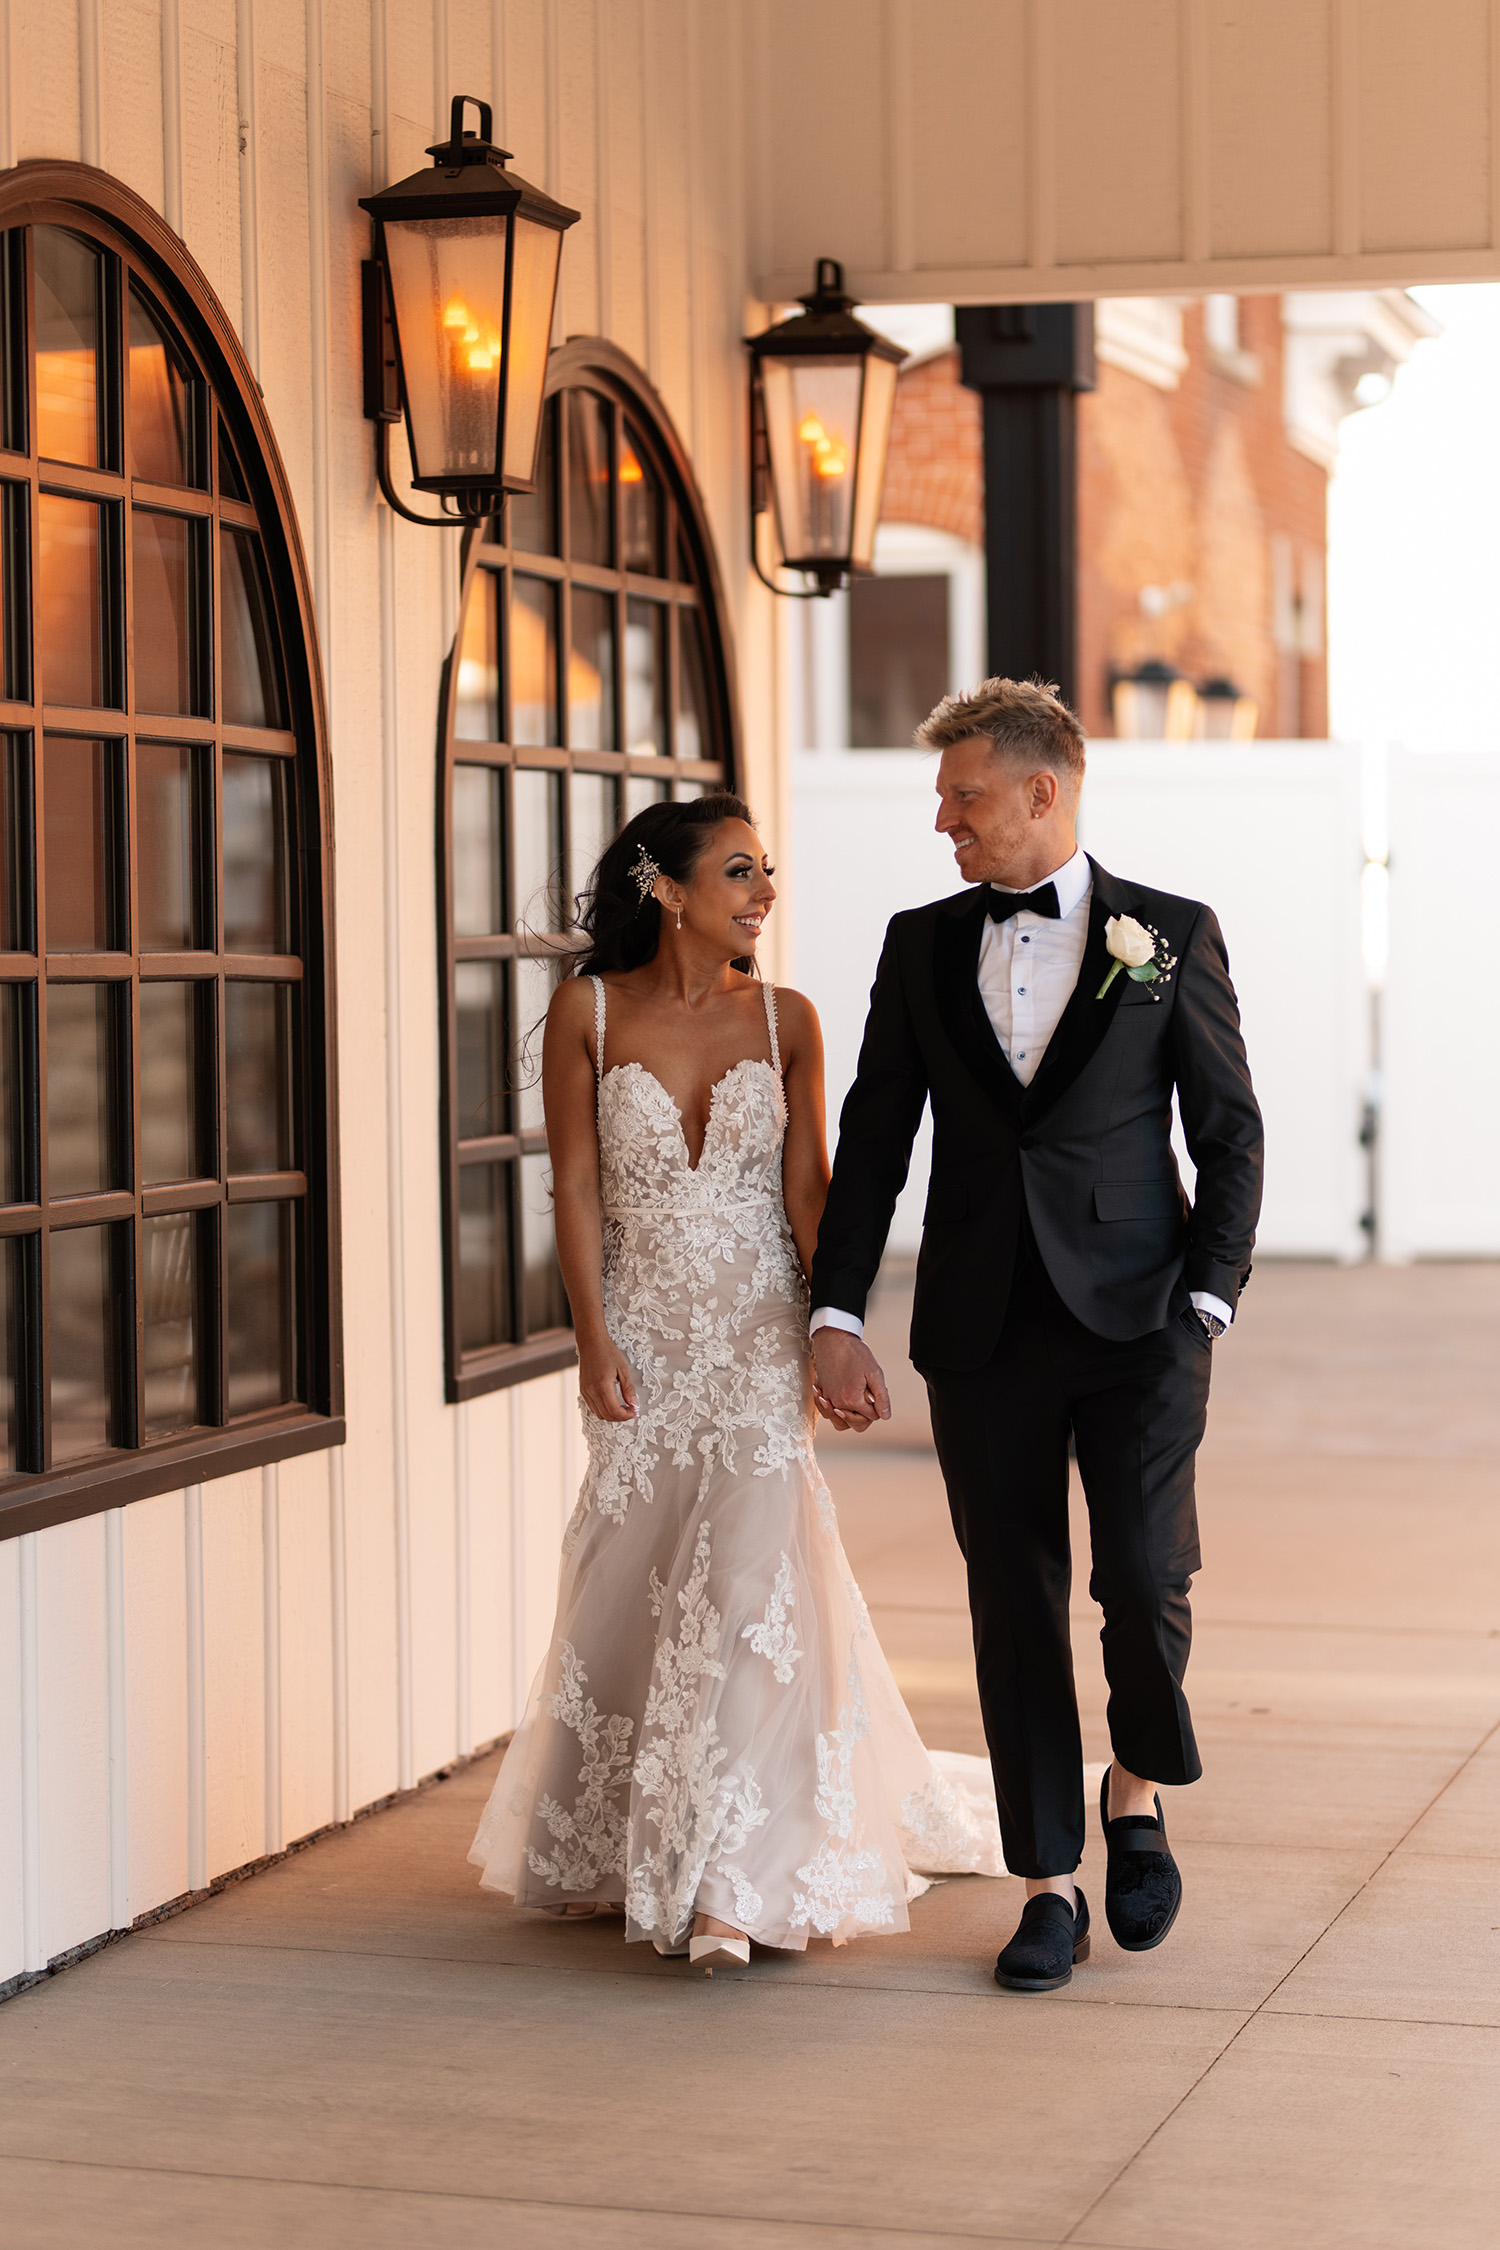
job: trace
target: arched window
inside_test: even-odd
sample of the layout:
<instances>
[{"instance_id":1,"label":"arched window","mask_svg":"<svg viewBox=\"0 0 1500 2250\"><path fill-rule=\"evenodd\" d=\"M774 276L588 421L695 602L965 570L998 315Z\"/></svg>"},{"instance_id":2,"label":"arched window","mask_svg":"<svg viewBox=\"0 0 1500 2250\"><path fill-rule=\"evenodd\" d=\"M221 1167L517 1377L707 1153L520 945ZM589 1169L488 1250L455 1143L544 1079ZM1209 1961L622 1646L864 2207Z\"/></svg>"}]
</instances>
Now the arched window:
<instances>
[{"instance_id":1,"label":"arched window","mask_svg":"<svg viewBox=\"0 0 1500 2250\"><path fill-rule=\"evenodd\" d=\"M687 459L653 390L627 357L603 342L577 340L552 355L538 491L486 525L466 551L460 632L443 693L441 822L443 1139L448 1397L455 1400L569 1363L574 1349L553 1239L535 1030L545 1013L581 886L618 825L649 803L734 783L735 691L711 542Z\"/></svg>"},{"instance_id":2,"label":"arched window","mask_svg":"<svg viewBox=\"0 0 1500 2250\"><path fill-rule=\"evenodd\" d=\"M78 167L35 164L0 181L0 1295L0 1528L26 1528L337 1440L338 1395L327 981L329 927L320 686L290 499L254 384L223 313L177 240L131 192Z\"/></svg>"}]
</instances>

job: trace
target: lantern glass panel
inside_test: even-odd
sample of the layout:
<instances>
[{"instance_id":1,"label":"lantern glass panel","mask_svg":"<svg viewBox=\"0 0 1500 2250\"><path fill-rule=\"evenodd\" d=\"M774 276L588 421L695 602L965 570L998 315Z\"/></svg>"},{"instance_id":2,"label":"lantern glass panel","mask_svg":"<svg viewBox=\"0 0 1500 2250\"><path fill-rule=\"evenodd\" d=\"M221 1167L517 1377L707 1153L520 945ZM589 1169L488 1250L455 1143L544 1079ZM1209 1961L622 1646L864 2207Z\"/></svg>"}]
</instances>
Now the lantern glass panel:
<instances>
[{"instance_id":1,"label":"lantern glass panel","mask_svg":"<svg viewBox=\"0 0 1500 2250\"><path fill-rule=\"evenodd\" d=\"M897 364L872 353L866 361L861 411L857 485L852 529L851 562L865 568L870 568L884 485L887 447L895 399Z\"/></svg>"},{"instance_id":2,"label":"lantern glass panel","mask_svg":"<svg viewBox=\"0 0 1500 2250\"><path fill-rule=\"evenodd\" d=\"M495 476L499 440L504 329L506 224L502 219L488 216L385 222L385 239L401 354L414 473L417 478Z\"/></svg>"},{"instance_id":3,"label":"lantern glass panel","mask_svg":"<svg viewBox=\"0 0 1500 2250\"><path fill-rule=\"evenodd\" d=\"M851 545L857 445L859 434L863 362L861 357L765 358L761 364L772 475L784 560L791 566L848 556Z\"/></svg>"},{"instance_id":4,"label":"lantern glass panel","mask_svg":"<svg viewBox=\"0 0 1500 2250\"><path fill-rule=\"evenodd\" d=\"M518 211L514 224L511 315L504 442L503 475L508 481L530 483L534 474L562 236L555 228L535 222Z\"/></svg>"}]
</instances>

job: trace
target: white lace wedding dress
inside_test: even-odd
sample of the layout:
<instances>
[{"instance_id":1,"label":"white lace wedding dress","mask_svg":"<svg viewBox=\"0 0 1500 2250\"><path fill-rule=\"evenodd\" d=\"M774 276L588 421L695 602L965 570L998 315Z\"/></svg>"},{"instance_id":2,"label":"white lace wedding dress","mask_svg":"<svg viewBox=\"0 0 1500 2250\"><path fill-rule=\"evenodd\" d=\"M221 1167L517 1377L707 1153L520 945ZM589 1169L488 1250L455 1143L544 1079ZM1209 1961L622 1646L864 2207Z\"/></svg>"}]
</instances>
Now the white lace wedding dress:
<instances>
[{"instance_id":1,"label":"white lace wedding dress","mask_svg":"<svg viewBox=\"0 0 1500 2250\"><path fill-rule=\"evenodd\" d=\"M469 1853L485 1884L528 1906L590 1901L624 1903L627 1937L679 1940L705 1911L780 1949L907 1927L907 1905L937 1873L1004 1873L992 1784L985 1760L926 1751L903 1703L846 1560L812 1443L806 1289L784 1210L781 1176L785 1110L772 988L765 988L771 1060L740 1061L715 1085L700 1164L691 1168L676 1103L639 1062L604 1070L604 985L595 979L605 1318L638 1384L637 1419L607 1424L584 1409L590 1464L564 1542L555 1634Z\"/></svg>"}]
</instances>

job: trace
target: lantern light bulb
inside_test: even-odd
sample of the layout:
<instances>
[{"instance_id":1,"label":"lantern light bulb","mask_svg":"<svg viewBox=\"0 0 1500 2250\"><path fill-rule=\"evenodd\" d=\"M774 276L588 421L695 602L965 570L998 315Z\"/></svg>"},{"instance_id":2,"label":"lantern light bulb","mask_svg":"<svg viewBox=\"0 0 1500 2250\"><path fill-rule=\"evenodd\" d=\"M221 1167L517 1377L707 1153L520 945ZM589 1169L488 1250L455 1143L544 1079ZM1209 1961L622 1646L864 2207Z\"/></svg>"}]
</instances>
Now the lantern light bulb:
<instances>
[{"instance_id":1,"label":"lantern light bulb","mask_svg":"<svg viewBox=\"0 0 1500 2250\"><path fill-rule=\"evenodd\" d=\"M489 372L498 365L500 356L500 337L493 325L488 325L482 339L478 325L469 327L465 337L467 368L473 372Z\"/></svg>"},{"instance_id":2,"label":"lantern light bulb","mask_svg":"<svg viewBox=\"0 0 1500 2250\"><path fill-rule=\"evenodd\" d=\"M461 298L455 295L448 302L443 313L443 326L448 329L465 329L471 334L469 311Z\"/></svg>"},{"instance_id":3,"label":"lantern light bulb","mask_svg":"<svg viewBox=\"0 0 1500 2250\"><path fill-rule=\"evenodd\" d=\"M799 426L798 435L801 441L810 446L816 446L821 441L826 442L826 433L822 422L815 414L809 413Z\"/></svg>"},{"instance_id":4,"label":"lantern light bulb","mask_svg":"<svg viewBox=\"0 0 1500 2250\"><path fill-rule=\"evenodd\" d=\"M622 485L644 482L644 472L633 449L627 443L622 452L619 470L619 480Z\"/></svg>"}]
</instances>

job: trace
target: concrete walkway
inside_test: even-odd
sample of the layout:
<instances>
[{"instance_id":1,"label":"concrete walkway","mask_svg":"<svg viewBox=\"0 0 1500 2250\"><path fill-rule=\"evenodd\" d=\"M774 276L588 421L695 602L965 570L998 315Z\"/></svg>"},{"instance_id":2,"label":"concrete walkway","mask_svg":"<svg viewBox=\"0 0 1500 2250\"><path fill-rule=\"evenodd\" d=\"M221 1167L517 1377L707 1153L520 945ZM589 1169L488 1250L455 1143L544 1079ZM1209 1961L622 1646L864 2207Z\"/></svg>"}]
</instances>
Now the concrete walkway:
<instances>
[{"instance_id":1,"label":"concrete walkway","mask_svg":"<svg viewBox=\"0 0 1500 2250\"><path fill-rule=\"evenodd\" d=\"M1037 1999L999 1994L989 1969L1020 1908L1020 1885L955 1880L917 1904L911 1935L775 1958L708 1982L597 1925L563 1926L480 1895L463 1857L494 1768L490 1760L155 1929L142 1932L0 2008L0 2237L8 2250L358 2246L358 2250L814 2248L978 2242L1148 2250L1494 2250L1500 2223L1500 1268L1263 1269L1219 1358L1201 1481L1205 1563L1190 1686L1208 1773L1167 1805L1187 1902L1163 1950L1129 1958L1102 1936L1067 1990ZM916 1395L906 1392L891 1446L830 1445L826 1456L852 1557L923 1731L934 1744L980 1748L959 1572ZM1078 1573L1077 1648L1089 1759L1106 1756L1096 1632ZM1102 1929L1102 1854L1095 1837L1082 1870Z\"/></svg>"}]
</instances>

